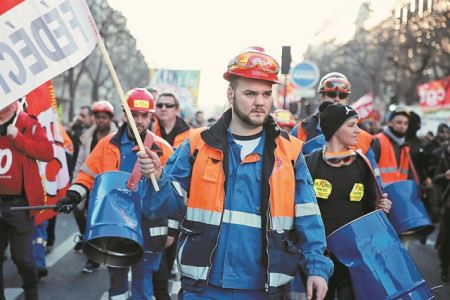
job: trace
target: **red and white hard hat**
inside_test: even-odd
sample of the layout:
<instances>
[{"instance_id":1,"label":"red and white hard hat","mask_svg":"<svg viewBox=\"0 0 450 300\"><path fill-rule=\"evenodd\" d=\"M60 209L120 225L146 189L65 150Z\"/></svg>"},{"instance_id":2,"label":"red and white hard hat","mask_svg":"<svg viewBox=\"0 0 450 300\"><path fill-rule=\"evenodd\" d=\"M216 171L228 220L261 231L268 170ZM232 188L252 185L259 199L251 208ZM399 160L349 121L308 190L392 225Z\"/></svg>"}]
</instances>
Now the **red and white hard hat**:
<instances>
[{"instance_id":1,"label":"red and white hard hat","mask_svg":"<svg viewBox=\"0 0 450 300\"><path fill-rule=\"evenodd\" d=\"M229 81L234 76L235 76L268 81L274 83L279 83L277 75L280 69L278 62L272 57L266 53L262 47L250 47L240 53L229 62L227 70L223 76L225 80Z\"/></svg>"},{"instance_id":2,"label":"red and white hard hat","mask_svg":"<svg viewBox=\"0 0 450 300\"><path fill-rule=\"evenodd\" d=\"M134 88L127 92L126 97L128 105L131 111L150 112L154 112L155 110L155 101L153 97L149 91L148 93L148 90L144 88Z\"/></svg>"},{"instance_id":3,"label":"red and white hard hat","mask_svg":"<svg viewBox=\"0 0 450 300\"><path fill-rule=\"evenodd\" d=\"M114 109L112 105L108 101L104 100L100 100L93 103L91 108L93 113L103 112L108 113L112 116L114 115Z\"/></svg>"},{"instance_id":4,"label":"red and white hard hat","mask_svg":"<svg viewBox=\"0 0 450 300\"><path fill-rule=\"evenodd\" d=\"M337 72L332 72L323 76L318 86L317 92L320 93L331 92L335 92L346 93L351 94L351 85L347 78L344 74Z\"/></svg>"}]
</instances>

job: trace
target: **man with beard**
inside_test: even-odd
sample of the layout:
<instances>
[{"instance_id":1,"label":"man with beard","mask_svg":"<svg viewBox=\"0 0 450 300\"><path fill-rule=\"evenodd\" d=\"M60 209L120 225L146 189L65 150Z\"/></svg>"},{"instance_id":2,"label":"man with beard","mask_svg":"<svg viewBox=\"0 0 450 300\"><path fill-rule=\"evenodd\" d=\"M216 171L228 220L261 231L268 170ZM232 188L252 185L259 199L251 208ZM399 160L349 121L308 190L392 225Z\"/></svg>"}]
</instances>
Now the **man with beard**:
<instances>
[{"instance_id":1,"label":"man with beard","mask_svg":"<svg viewBox=\"0 0 450 300\"><path fill-rule=\"evenodd\" d=\"M100 140L84 162L79 174L65 196L58 203L58 210L66 213L70 212L70 207L79 203L88 197L94 183L95 177L109 171L117 171L132 172L137 160L137 156L134 150L137 144L130 126L127 121L116 133L112 133ZM129 298L128 275L129 268L117 268L109 267L110 282L109 295L110 299L153 299L152 273L158 269L162 250L166 242L167 236L167 219L149 220L143 217L141 225L144 239L144 254L142 260L131 266L132 277L131 286L131 298ZM172 147L166 142L152 133L147 129L154 111L155 103L153 97L146 89L134 88L128 92L126 96L128 105L140 135L146 145L146 138L149 134L153 142L151 148L161 160L163 164L173 152Z\"/></svg>"},{"instance_id":2,"label":"man with beard","mask_svg":"<svg viewBox=\"0 0 450 300\"><path fill-rule=\"evenodd\" d=\"M302 154L302 142L281 130L269 114L272 103L272 85L278 83L279 64L261 48L247 48L230 61L223 77L230 83L227 92L227 99L231 106L220 119L209 127L192 130L188 139L177 150L163 170L156 155L148 149L139 155L140 168L145 178L154 174L161 189L158 193L149 185L143 200L143 210L147 217L184 213L184 219L181 225L177 249L178 267L181 274L182 299L260 299L277 298L283 287L291 280L300 264L307 275L307 298L323 299L327 290L327 281L333 269L331 261L324 256L325 244L324 226L312 187L312 182ZM187 204L183 200L183 188L188 194Z\"/></svg>"}]
</instances>

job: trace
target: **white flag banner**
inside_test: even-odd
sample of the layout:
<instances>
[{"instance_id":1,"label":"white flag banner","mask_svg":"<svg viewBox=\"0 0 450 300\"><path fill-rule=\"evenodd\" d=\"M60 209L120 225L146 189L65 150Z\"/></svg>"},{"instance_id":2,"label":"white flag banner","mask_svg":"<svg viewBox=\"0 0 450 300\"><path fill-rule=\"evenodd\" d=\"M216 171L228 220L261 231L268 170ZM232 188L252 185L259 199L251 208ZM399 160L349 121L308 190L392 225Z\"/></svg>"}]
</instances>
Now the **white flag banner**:
<instances>
[{"instance_id":1,"label":"white flag banner","mask_svg":"<svg viewBox=\"0 0 450 300\"><path fill-rule=\"evenodd\" d=\"M0 7L0 110L6 106L51 79L70 68L75 66L90 54L96 45L98 31L95 26L95 22L84 0L14 0L8 1L7 7Z\"/></svg>"}]
</instances>

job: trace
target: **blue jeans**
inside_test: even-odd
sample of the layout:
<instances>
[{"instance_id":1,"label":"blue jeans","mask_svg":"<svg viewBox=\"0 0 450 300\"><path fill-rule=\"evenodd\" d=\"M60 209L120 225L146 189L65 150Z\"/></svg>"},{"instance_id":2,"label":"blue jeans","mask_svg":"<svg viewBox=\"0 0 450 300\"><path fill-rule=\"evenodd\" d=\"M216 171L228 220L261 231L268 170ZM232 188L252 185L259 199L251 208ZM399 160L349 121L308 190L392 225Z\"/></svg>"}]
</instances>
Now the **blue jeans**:
<instances>
[{"instance_id":1,"label":"blue jeans","mask_svg":"<svg viewBox=\"0 0 450 300\"><path fill-rule=\"evenodd\" d=\"M153 295L153 289L152 280L153 272L159 268L161 253L156 253L146 252L140 262L137 263L131 266L132 277L131 288L131 300L143 300L152 299ZM128 276L129 268L116 268L108 267L110 278L109 298L115 300L128 299L128 292L129 288L128 281Z\"/></svg>"},{"instance_id":2,"label":"blue jeans","mask_svg":"<svg viewBox=\"0 0 450 300\"><path fill-rule=\"evenodd\" d=\"M33 244L32 251L33 257L35 261L36 266L38 269L42 269L46 267L45 255L45 248L47 241L47 230L48 222L46 221L36 226L34 231L33 238Z\"/></svg>"},{"instance_id":3,"label":"blue jeans","mask_svg":"<svg viewBox=\"0 0 450 300\"><path fill-rule=\"evenodd\" d=\"M213 300L238 300L242 299L251 300L265 300L269 299L268 293L263 290L253 290L231 289L227 289L219 287L209 285L201 292L197 293L193 292L183 291L182 300L206 300L204 299Z\"/></svg>"}]
</instances>

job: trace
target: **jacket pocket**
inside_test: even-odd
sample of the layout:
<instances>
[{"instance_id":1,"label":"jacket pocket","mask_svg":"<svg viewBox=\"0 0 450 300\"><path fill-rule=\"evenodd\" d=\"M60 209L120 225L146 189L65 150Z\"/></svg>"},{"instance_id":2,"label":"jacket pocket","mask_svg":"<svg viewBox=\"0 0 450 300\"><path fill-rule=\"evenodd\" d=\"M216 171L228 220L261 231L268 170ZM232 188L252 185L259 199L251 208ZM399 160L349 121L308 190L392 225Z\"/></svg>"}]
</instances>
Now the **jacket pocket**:
<instances>
[{"instance_id":1,"label":"jacket pocket","mask_svg":"<svg viewBox=\"0 0 450 300\"><path fill-rule=\"evenodd\" d=\"M300 261L302 257L302 253L288 237L287 232L281 233L272 230L268 232L269 242L270 264L270 268L271 272L281 273L293 276L295 275L298 269Z\"/></svg>"},{"instance_id":2,"label":"jacket pocket","mask_svg":"<svg viewBox=\"0 0 450 300\"><path fill-rule=\"evenodd\" d=\"M214 235L211 229L208 225L199 225L189 221L184 221L182 225L179 227L180 233L177 246L177 257L176 255L177 262L181 275L197 280L206 280L207 273L209 272L209 261L211 256L214 238Z\"/></svg>"},{"instance_id":3,"label":"jacket pocket","mask_svg":"<svg viewBox=\"0 0 450 300\"><path fill-rule=\"evenodd\" d=\"M222 161L219 159L215 157L211 156L209 156L205 166L203 177L204 180L212 182L217 182L222 166Z\"/></svg>"}]
</instances>

